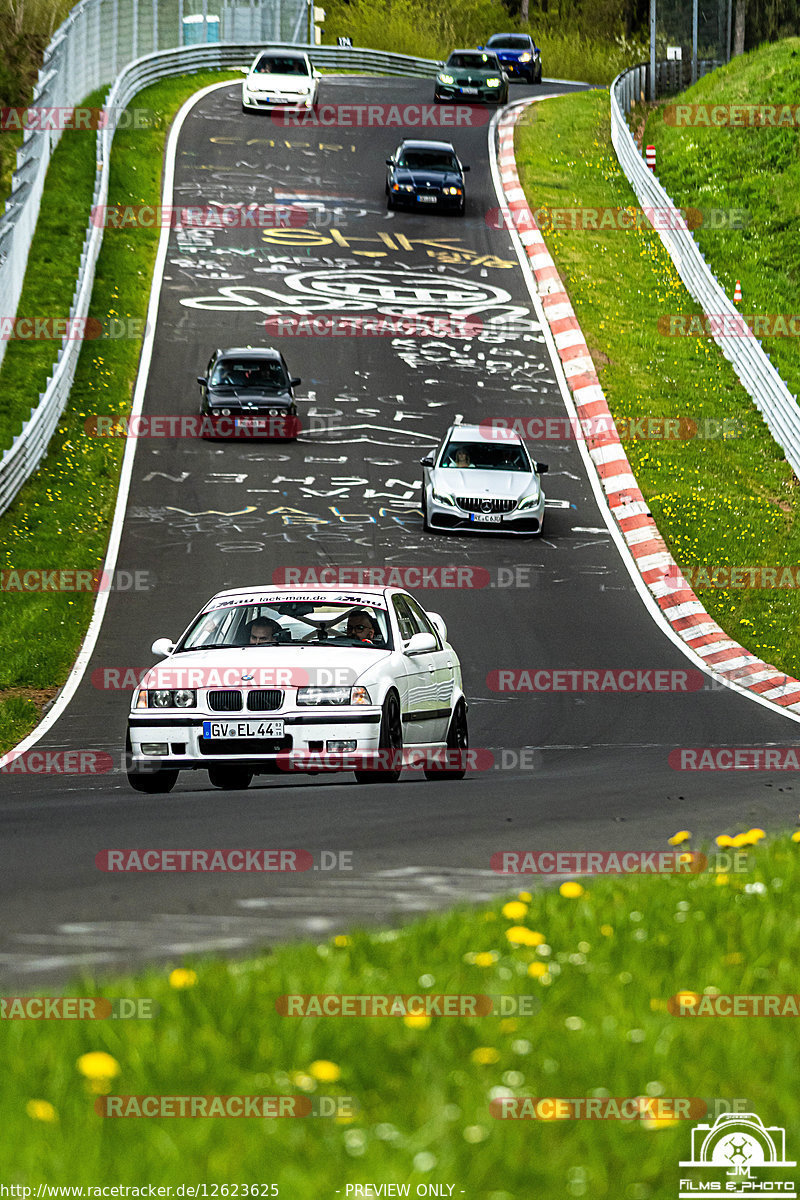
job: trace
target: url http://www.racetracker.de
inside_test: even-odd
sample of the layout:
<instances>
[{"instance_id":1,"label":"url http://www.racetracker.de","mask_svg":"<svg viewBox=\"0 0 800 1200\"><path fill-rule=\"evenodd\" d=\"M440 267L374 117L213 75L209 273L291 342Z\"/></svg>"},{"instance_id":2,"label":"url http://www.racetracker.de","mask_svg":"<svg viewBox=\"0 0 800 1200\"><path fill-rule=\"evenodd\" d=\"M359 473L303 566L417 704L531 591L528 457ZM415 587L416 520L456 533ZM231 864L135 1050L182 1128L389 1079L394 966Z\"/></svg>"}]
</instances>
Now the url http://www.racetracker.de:
<instances>
[{"instance_id":1,"label":"url http://www.racetracker.de","mask_svg":"<svg viewBox=\"0 0 800 1200\"><path fill-rule=\"evenodd\" d=\"M74 1197L89 1200L104 1197L195 1197L199 1198L236 1197L258 1198L279 1196L279 1191L277 1183L237 1183L227 1184L211 1183L168 1185L52 1185L41 1183L36 1186L19 1184L0 1184L0 1197L14 1197L20 1200L29 1200L34 1197L38 1200L49 1200L56 1197Z\"/></svg>"}]
</instances>

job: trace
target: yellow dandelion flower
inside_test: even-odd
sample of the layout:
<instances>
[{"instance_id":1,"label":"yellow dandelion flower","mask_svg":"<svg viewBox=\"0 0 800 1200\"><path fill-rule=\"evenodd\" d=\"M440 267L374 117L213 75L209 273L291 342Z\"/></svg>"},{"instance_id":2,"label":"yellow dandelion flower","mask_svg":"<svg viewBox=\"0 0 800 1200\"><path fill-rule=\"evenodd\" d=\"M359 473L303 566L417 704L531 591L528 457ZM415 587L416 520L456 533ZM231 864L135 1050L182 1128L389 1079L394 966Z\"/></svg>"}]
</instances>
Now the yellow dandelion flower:
<instances>
[{"instance_id":1,"label":"yellow dandelion flower","mask_svg":"<svg viewBox=\"0 0 800 1200\"><path fill-rule=\"evenodd\" d=\"M329 1083L339 1081L341 1074L339 1066L335 1063L329 1060L316 1060L308 1067L308 1074L318 1081Z\"/></svg>"},{"instance_id":2,"label":"yellow dandelion flower","mask_svg":"<svg viewBox=\"0 0 800 1200\"><path fill-rule=\"evenodd\" d=\"M101 1051L93 1051L79 1057L77 1064L79 1071L88 1078L112 1078L120 1073L119 1063L108 1053Z\"/></svg>"},{"instance_id":3,"label":"yellow dandelion flower","mask_svg":"<svg viewBox=\"0 0 800 1200\"><path fill-rule=\"evenodd\" d=\"M84 1075L89 1083L91 1091L98 1094L109 1093L111 1086L111 1082L120 1072L120 1065L110 1054L100 1051L86 1053L78 1058L77 1063L78 1070Z\"/></svg>"},{"instance_id":4,"label":"yellow dandelion flower","mask_svg":"<svg viewBox=\"0 0 800 1200\"><path fill-rule=\"evenodd\" d=\"M727 885L730 881L730 875L723 873L718 873L715 878L715 886L722 886Z\"/></svg>"},{"instance_id":5,"label":"yellow dandelion flower","mask_svg":"<svg viewBox=\"0 0 800 1200\"><path fill-rule=\"evenodd\" d=\"M26 1104L25 1109L28 1116L32 1119L47 1123L52 1123L58 1121L58 1115L53 1105L46 1100L36 1099L31 1099Z\"/></svg>"},{"instance_id":6,"label":"yellow dandelion flower","mask_svg":"<svg viewBox=\"0 0 800 1200\"><path fill-rule=\"evenodd\" d=\"M474 954L473 961L474 965L481 967L491 967L498 959L497 952L491 951L486 952L478 952Z\"/></svg>"},{"instance_id":7,"label":"yellow dandelion flower","mask_svg":"<svg viewBox=\"0 0 800 1200\"><path fill-rule=\"evenodd\" d=\"M169 983L172 988L179 990L191 988L197 983L198 977L196 973L192 970L180 968L176 968L169 974Z\"/></svg>"},{"instance_id":8,"label":"yellow dandelion flower","mask_svg":"<svg viewBox=\"0 0 800 1200\"><path fill-rule=\"evenodd\" d=\"M605 937L609 937L613 935L614 931L613 926L606 924L600 925L600 931L601 935Z\"/></svg>"},{"instance_id":9,"label":"yellow dandelion flower","mask_svg":"<svg viewBox=\"0 0 800 1200\"><path fill-rule=\"evenodd\" d=\"M492 1065L499 1061L500 1057L499 1051L492 1047L477 1047L470 1055L471 1061L479 1065Z\"/></svg>"},{"instance_id":10,"label":"yellow dandelion flower","mask_svg":"<svg viewBox=\"0 0 800 1200\"><path fill-rule=\"evenodd\" d=\"M568 881L560 885L559 892L562 897L569 898L578 898L584 894L585 890L582 885L574 881Z\"/></svg>"},{"instance_id":11,"label":"yellow dandelion flower","mask_svg":"<svg viewBox=\"0 0 800 1200\"><path fill-rule=\"evenodd\" d=\"M524 926L513 926L506 930L505 935L509 942L515 945L536 946L543 944L545 939L541 933L531 930Z\"/></svg>"},{"instance_id":12,"label":"yellow dandelion flower","mask_svg":"<svg viewBox=\"0 0 800 1200\"><path fill-rule=\"evenodd\" d=\"M727 835L719 835L715 840L716 845L722 848L727 847L733 847L735 844L734 839Z\"/></svg>"},{"instance_id":13,"label":"yellow dandelion flower","mask_svg":"<svg viewBox=\"0 0 800 1200\"><path fill-rule=\"evenodd\" d=\"M518 1021L514 1018L503 1018L498 1025L501 1032L515 1032L518 1027Z\"/></svg>"},{"instance_id":14,"label":"yellow dandelion flower","mask_svg":"<svg viewBox=\"0 0 800 1200\"><path fill-rule=\"evenodd\" d=\"M800 829L791 835L791 840L794 842L800 842Z\"/></svg>"},{"instance_id":15,"label":"yellow dandelion flower","mask_svg":"<svg viewBox=\"0 0 800 1200\"><path fill-rule=\"evenodd\" d=\"M336 935L333 940L335 946L341 948L347 947L352 945L352 939L347 935Z\"/></svg>"},{"instance_id":16,"label":"yellow dandelion flower","mask_svg":"<svg viewBox=\"0 0 800 1200\"><path fill-rule=\"evenodd\" d=\"M510 901L504 905L501 911L503 916L512 920L521 920L526 914L528 910L528 906L520 901Z\"/></svg>"},{"instance_id":17,"label":"yellow dandelion flower","mask_svg":"<svg viewBox=\"0 0 800 1200\"><path fill-rule=\"evenodd\" d=\"M548 969L545 963L536 961L529 964L527 970L527 974L531 977L537 978L547 974Z\"/></svg>"},{"instance_id":18,"label":"yellow dandelion flower","mask_svg":"<svg viewBox=\"0 0 800 1200\"><path fill-rule=\"evenodd\" d=\"M683 830L678 832L668 839L668 844L676 846L681 844L691 838L691 834L688 830Z\"/></svg>"},{"instance_id":19,"label":"yellow dandelion flower","mask_svg":"<svg viewBox=\"0 0 800 1200\"><path fill-rule=\"evenodd\" d=\"M431 1025L431 1017L426 1013L419 1011L411 1011L403 1017L403 1022L407 1027L423 1029Z\"/></svg>"},{"instance_id":20,"label":"yellow dandelion flower","mask_svg":"<svg viewBox=\"0 0 800 1200\"><path fill-rule=\"evenodd\" d=\"M641 1121L641 1126L646 1129L652 1131L656 1131L674 1127L679 1118L675 1116L665 1116L656 1118L648 1117L644 1117Z\"/></svg>"},{"instance_id":21,"label":"yellow dandelion flower","mask_svg":"<svg viewBox=\"0 0 800 1200\"><path fill-rule=\"evenodd\" d=\"M532 900L532 894L527 891L518 892L517 899L523 902L528 903Z\"/></svg>"}]
</instances>

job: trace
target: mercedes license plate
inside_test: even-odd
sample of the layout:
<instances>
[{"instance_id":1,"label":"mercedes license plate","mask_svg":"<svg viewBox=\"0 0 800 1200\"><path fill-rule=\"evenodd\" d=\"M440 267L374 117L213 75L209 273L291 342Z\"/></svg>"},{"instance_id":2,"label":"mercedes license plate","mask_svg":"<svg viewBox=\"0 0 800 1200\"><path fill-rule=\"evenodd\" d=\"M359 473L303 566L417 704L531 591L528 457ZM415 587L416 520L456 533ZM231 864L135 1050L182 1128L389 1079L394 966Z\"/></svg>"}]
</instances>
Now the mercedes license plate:
<instances>
[{"instance_id":1,"label":"mercedes license plate","mask_svg":"<svg viewBox=\"0 0 800 1200\"><path fill-rule=\"evenodd\" d=\"M494 523L499 524L502 522L502 518L501 514L472 513L470 516L471 521L483 523Z\"/></svg>"},{"instance_id":2,"label":"mercedes license plate","mask_svg":"<svg viewBox=\"0 0 800 1200\"><path fill-rule=\"evenodd\" d=\"M284 734L284 720L208 721L204 720L203 725L203 739L272 738L282 738Z\"/></svg>"}]
</instances>

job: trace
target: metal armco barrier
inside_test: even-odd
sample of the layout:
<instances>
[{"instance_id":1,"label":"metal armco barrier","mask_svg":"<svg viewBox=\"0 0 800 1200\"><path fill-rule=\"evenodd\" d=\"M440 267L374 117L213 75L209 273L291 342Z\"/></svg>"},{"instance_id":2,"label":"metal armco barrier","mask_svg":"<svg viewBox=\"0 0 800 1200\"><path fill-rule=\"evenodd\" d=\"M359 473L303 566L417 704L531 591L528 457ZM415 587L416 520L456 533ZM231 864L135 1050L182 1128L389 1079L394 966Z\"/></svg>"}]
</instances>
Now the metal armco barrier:
<instances>
[{"instance_id":1,"label":"metal armco barrier","mask_svg":"<svg viewBox=\"0 0 800 1200\"><path fill-rule=\"evenodd\" d=\"M800 479L800 408L756 337L737 337L714 337L717 343L761 413L774 439L782 449L796 476ZM637 66L617 76L611 87L611 137L619 162L642 207L655 209L674 208L673 202L652 171L646 166L626 121L632 103L648 96L649 66ZM737 317L739 312L711 272L689 229L669 229L658 232L687 290L707 315ZM656 94L669 95L672 91L669 73L665 69L657 79ZM702 75L713 64L700 64ZM674 67L674 63L660 63L658 67Z\"/></svg>"},{"instance_id":2,"label":"metal armco barrier","mask_svg":"<svg viewBox=\"0 0 800 1200\"><path fill-rule=\"evenodd\" d=\"M58 136L55 132L30 131L18 155L18 166L5 216L0 219L0 290L4 316L13 315L19 301L27 258L38 215L47 166ZM39 465L68 400L82 344L81 340L64 338L46 389L20 432L0 460L0 515L8 509L22 486ZM296 46L297 42L270 42L266 39L243 43L211 43L150 53L132 62L118 74L105 104L112 111L122 110L141 89L165 77L214 69L230 69L248 65L264 44ZM85 14L99 8L107 0L83 0L94 9L78 6L53 39L31 106L70 106L80 103L89 92L104 83L99 54L77 75L74 54L61 61L61 47L65 45L65 26L72 21L90 20ZM435 77L441 62L360 48L306 47L315 66L365 71L381 74ZM87 216L87 229L82 250L80 267L69 315L72 320L87 318L103 229L90 223ZM107 204L111 146L115 130L113 124L97 132L97 173L92 206ZM294 17L292 32L296 36L306 16L305 0L298 6L295 0L277 0L282 19ZM248 7L246 13L267 12L267 5ZM6 343L0 339L0 362ZM224 13L232 14L233 6L225 6ZM96 46L102 45L98 28Z\"/></svg>"}]
</instances>

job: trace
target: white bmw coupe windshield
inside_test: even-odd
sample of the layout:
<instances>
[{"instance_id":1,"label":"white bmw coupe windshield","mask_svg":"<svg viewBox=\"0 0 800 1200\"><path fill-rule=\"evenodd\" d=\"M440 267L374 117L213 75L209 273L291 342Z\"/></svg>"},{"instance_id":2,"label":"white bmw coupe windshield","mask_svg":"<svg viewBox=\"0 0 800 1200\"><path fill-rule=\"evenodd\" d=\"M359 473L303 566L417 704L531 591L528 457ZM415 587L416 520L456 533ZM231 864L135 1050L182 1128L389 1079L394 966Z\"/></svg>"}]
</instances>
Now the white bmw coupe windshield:
<instances>
[{"instance_id":1,"label":"white bmw coupe windshield","mask_svg":"<svg viewBox=\"0 0 800 1200\"><path fill-rule=\"evenodd\" d=\"M214 609L201 615L187 633L178 646L180 652L221 648L318 645L373 649L393 649L392 635L385 608L375 604L316 603L304 602L279 602L274 605L239 603Z\"/></svg>"}]
</instances>

